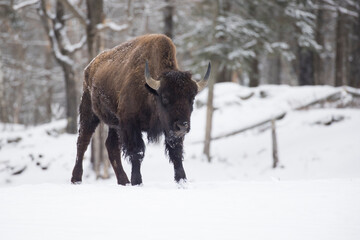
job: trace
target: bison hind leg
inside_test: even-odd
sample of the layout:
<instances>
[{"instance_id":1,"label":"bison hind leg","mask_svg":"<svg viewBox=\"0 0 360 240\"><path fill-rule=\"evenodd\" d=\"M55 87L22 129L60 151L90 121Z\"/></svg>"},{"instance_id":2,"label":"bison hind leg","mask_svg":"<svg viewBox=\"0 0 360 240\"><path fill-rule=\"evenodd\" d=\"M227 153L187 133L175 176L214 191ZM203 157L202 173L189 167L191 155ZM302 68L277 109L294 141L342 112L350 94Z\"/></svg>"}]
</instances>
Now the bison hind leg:
<instances>
[{"instance_id":1,"label":"bison hind leg","mask_svg":"<svg viewBox=\"0 0 360 240\"><path fill-rule=\"evenodd\" d=\"M108 136L105 144L107 149L110 162L114 170L115 174L116 175L118 184L123 185L130 183L126 174L122 166L121 159L120 148L119 141L119 137L117 131L113 128L109 128Z\"/></svg>"},{"instance_id":2,"label":"bison hind leg","mask_svg":"<svg viewBox=\"0 0 360 240\"><path fill-rule=\"evenodd\" d=\"M100 121L98 117L93 113L90 95L88 91L84 91L82 96L80 105L79 109L80 117L80 123L78 136L77 143L77 155L75 165L72 174L71 182L74 184L79 184L82 180L83 168L82 163L84 154L89 144L91 138L94 132Z\"/></svg>"}]
</instances>

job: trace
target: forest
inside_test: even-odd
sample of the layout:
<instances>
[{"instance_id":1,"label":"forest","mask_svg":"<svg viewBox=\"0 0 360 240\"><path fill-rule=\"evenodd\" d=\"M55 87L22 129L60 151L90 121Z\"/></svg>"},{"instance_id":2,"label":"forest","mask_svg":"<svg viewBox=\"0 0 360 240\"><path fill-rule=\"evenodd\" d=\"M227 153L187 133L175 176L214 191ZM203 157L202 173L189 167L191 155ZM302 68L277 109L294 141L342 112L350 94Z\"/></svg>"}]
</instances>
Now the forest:
<instances>
[{"instance_id":1,"label":"forest","mask_svg":"<svg viewBox=\"0 0 360 240\"><path fill-rule=\"evenodd\" d=\"M214 82L237 82L244 86L254 87L264 84L311 85L350 86L360 88L360 17L359 2L354 0L235 0L158 0L146 1L128 0L124 1L106 0L91 1L79 0L40 1L35 0L21 1L9 0L0 2L0 121L6 123L18 123L28 125L35 125L66 117L69 121L67 132L76 133L77 107L81 92L84 67L102 50L111 48L133 37L149 33L163 33L172 38L177 48L177 59L182 69L202 74L208 62L212 61Z\"/></svg>"}]
</instances>

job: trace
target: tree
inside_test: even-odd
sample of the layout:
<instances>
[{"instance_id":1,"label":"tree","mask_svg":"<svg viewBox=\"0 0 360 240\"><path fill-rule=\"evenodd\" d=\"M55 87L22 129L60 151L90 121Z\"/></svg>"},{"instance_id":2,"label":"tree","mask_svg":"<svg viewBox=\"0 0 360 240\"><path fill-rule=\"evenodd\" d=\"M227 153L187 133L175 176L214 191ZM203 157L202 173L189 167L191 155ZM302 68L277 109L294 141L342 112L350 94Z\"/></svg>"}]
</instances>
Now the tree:
<instances>
[{"instance_id":1,"label":"tree","mask_svg":"<svg viewBox=\"0 0 360 240\"><path fill-rule=\"evenodd\" d=\"M53 105L62 106L64 101L63 93L64 83L61 77L61 71L59 67L55 67L51 55L49 56L47 39L44 38L40 21L32 16L36 15L35 1L18 1L18 4L14 1L2 2L0 5L0 60L2 64L2 68L3 80L0 89L3 89L0 99L1 106L0 109L1 122L16 122L20 124L31 125L48 122L55 116L57 111L62 112L62 107L53 109ZM53 76L50 82L48 76ZM50 88L52 92L50 95Z\"/></svg>"},{"instance_id":2,"label":"tree","mask_svg":"<svg viewBox=\"0 0 360 240\"><path fill-rule=\"evenodd\" d=\"M128 25L124 25L120 26L112 22L105 23L105 16L103 10L104 4L102 0L86 0L87 15L83 14L76 6L67 0L60 0L68 9L79 21L86 30L87 47L88 57L88 63L96 56L103 47L101 36L101 31L107 28L109 28L115 31L123 31L127 29ZM105 132L106 128L105 128L104 124L100 124L97 128L92 138L91 147L91 161L97 178L108 178L109 176L108 170L109 166L108 158L105 146L106 133ZM104 173L102 175L101 171L101 167L103 167Z\"/></svg>"},{"instance_id":3,"label":"tree","mask_svg":"<svg viewBox=\"0 0 360 240\"><path fill-rule=\"evenodd\" d=\"M316 41L315 35L316 21L316 15L314 14L314 10L317 6L310 0L304 0L302 1L290 1L284 10L285 14L287 17L288 21L291 25L289 26L295 34L294 36L296 41L295 51L297 56L298 85L314 85L314 62L315 52L319 51L323 48Z\"/></svg>"},{"instance_id":4,"label":"tree","mask_svg":"<svg viewBox=\"0 0 360 240\"><path fill-rule=\"evenodd\" d=\"M165 0L165 4L166 4L163 11L164 17L164 34L168 36L168 37L172 39L174 35L173 19L173 15L174 9L173 0Z\"/></svg>"},{"instance_id":5,"label":"tree","mask_svg":"<svg viewBox=\"0 0 360 240\"><path fill-rule=\"evenodd\" d=\"M346 54L345 50L346 50L347 39L345 27L346 15L341 12L339 8L337 11L336 33L337 38L336 39L336 54L335 63L336 69L335 82L335 86L341 86L345 84L346 84L346 74L345 69L346 65L345 62Z\"/></svg>"},{"instance_id":6,"label":"tree","mask_svg":"<svg viewBox=\"0 0 360 240\"><path fill-rule=\"evenodd\" d=\"M316 14L316 23L315 34L316 40L319 45L324 46L325 46L325 18L326 12L323 6L323 2L321 1L317 1L318 7ZM322 54L325 50L325 48L323 47L322 51L317 51L319 52L315 53L314 60L314 84L317 85L321 85L325 84L324 77L324 62L322 56Z\"/></svg>"},{"instance_id":7,"label":"tree","mask_svg":"<svg viewBox=\"0 0 360 240\"><path fill-rule=\"evenodd\" d=\"M348 84L353 87L360 88L360 67L359 69L360 63L360 3L358 2L354 2L354 11L356 11L357 15L357 16L353 18L351 25L351 33L349 43L350 43L349 52L349 65Z\"/></svg>"},{"instance_id":8,"label":"tree","mask_svg":"<svg viewBox=\"0 0 360 240\"><path fill-rule=\"evenodd\" d=\"M86 0L87 10L87 16L88 22L86 31L87 35L87 42L89 62L99 53L100 49L103 49L101 36L99 32L96 27L104 21L103 4L103 0ZM104 124L100 124L97 128L92 138L91 147L91 161L96 174L96 178L109 178L108 167L109 169L109 163L107 153L105 146L106 135L105 130ZM103 167L104 173L102 175L100 171L102 165Z\"/></svg>"},{"instance_id":9,"label":"tree","mask_svg":"<svg viewBox=\"0 0 360 240\"><path fill-rule=\"evenodd\" d=\"M66 132L71 133L77 133L77 117L78 113L77 109L78 103L78 97L76 80L75 69L74 70L75 64L73 57L74 53L82 48L86 42L86 36L85 34L77 44L71 44L67 34L67 30L65 14L65 8L62 1L58 0L55 4L55 15L51 14L48 6L46 0L40 0L40 7L38 11L40 17L46 34L51 45L53 56L61 67L64 75L66 99L66 115L67 121Z\"/></svg>"},{"instance_id":10,"label":"tree","mask_svg":"<svg viewBox=\"0 0 360 240\"><path fill-rule=\"evenodd\" d=\"M358 1L348 0L344 1L336 0L331 1L327 0L317 0L315 5L316 17L316 26L315 30L317 43L322 47L319 51L315 51L314 68L314 78L315 84L324 84L340 86L350 84L352 76L356 76L356 48L352 48L358 45L357 38L357 31L355 26L358 18Z\"/></svg>"},{"instance_id":11,"label":"tree","mask_svg":"<svg viewBox=\"0 0 360 240\"><path fill-rule=\"evenodd\" d=\"M335 63L335 86L354 84L357 80L353 80L358 77L356 68L357 68L356 62L358 58L356 54L359 54L358 49L359 43L358 32L359 6L359 2L351 0L343 1L338 0L334 2L328 3L330 9L336 13L336 26L335 30L336 38Z\"/></svg>"},{"instance_id":12,"label":"tree","mask_svg":"<svg viewBox=\"0 0 360 240\"><path fill-rule=\"evenodd\" d=\"M245 1L203 1L201 6L193 7L194 15L194 19L188 19L189 26L190 31L177 38L177 42L185 46L190 45L191 47L186 50L190 57L189 65L197 72L206 65L206 61L211 60L212 64L212 73L209 84L207 108L207 117L204 153L210 161L210 146L211 132L213 105L212 107L213 91L213 83L221 81L222 73L228 70L233 71L244 72L251 76L250 82L251 86L257 86L259 82L259 52L273 52L279 49L282 50L282 43L272 44L274 38L271 30L271 26L267 25L265 21L256 19L257 14L262 17L266 11L258 6L261 4L268 5L267 1L260 0L253 2ZM253 9L254 15L248 14L248 9Z\"/></svg>"}]
</instances>

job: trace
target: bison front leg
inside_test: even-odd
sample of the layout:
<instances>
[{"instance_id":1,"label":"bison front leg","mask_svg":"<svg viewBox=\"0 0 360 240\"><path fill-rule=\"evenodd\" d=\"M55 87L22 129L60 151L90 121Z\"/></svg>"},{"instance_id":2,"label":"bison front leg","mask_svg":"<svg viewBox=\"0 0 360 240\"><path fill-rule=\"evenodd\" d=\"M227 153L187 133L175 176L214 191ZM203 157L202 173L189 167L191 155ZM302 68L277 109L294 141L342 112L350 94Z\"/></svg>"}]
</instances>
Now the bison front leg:
<instances>
[{"instance_id":1,"label":"bison front leg","mask_svg":"<svg viewBox=\"0 0 360 240\"><path fill-rule=\"evenodd\" d=\"M132 154L130 157L130 160L132 165L131 180L131 184L134 185L138 185L142 184L142 178L140 170L141 166L141 163L144 157L143 152L140 151L140 152Z\"/></svg>"},{"instance_id":2,"label":"bison front leg","mask_svg":"<svg viewBox=\"0 0 360 240\"><path fill-rule=\"evenodd\" d=\"M128 127L126 131L122 133L122 142L123 150L126 156L128 156L130 161L132 165L131 180L131 184L134 185L138 185L142 184L142 178L140 170L141 166L141 163L144 157L145 147L144 141L143 141L141 132L133 131L129 131L136 129L132 127Z\"/></svg>"},{"instance_id":3,"label":"bison front leg","mask_svg":"<svg viewBox=\"0 0 360 240\"><path fill-rule=\"evenodd\" d=\"M179 139L172 140L170 141L166 141L166 148L168 152L169 157L174 166L174 178L176 182L178 182L182 180L186 180L186 175L184 170L182 160L183 162L183 138L179 138Z\"/></svg>"}]
</instances>

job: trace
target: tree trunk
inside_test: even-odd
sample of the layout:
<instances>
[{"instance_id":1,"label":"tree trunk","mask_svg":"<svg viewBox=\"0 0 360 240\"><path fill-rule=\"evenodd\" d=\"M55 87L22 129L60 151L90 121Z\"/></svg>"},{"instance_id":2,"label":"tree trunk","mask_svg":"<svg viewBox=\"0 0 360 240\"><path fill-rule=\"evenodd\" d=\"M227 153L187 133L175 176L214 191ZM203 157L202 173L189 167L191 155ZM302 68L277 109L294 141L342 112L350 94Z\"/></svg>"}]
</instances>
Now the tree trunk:
<instances>
[{"instance_id":1,"label":"tree trunk","mask_svg":"<svg viewBox=\"0 0 360 240\"><path fill-rule=\"evenodd\" d=\"M209 163L211 161L210 146L211 142L211 138L212 124L214 107L213 107L214 87L217 77L217 72L219 65L217 62L213 62L213 66L212 68L213 70L208 81L208 93L207 106L206 119L205 140L203 153L206 157Z\"/></svg>"},{"instance_id":2,"label":"tree trunk","mask_svg":"<svg viewBox=\"0 0 360 240\"><path fill-rule=\"evenodd\" d=\"M51 54L51 50L49 46L47 46L46 49L46 53L45 60L46 58L45 69L49 72L43 77L45 77L47 84L47 94L45 106L46 106L46 120L47 122L51 122L52 118L52 113L53 93L53 85L51 76L50 72L53 67L52 57Z\"/></svg>"},{"instance_id":3,"label":"tree trunk","mask_svg":"<svg viewBox=\"0 0 360 240\"><path fill-rule=\"evenodd\" d=\"M233 73L229 68L228 70L225 66L220 72L219 70L218 76L216 80L217 83L222 82L231 82L232 80L232 73Z\"/></svg>"},{"instance_id":4,"label":"tree trunk","mask_svg":"<svg viewBox=\"0 0 360 240\"><path fill-rule=\"evenodd\" d=\"M314 84L317 85L323 85L324 83L324 79L323 75L324 75L323 67L324 63L321 56L322 51L320 52L315 53L314 60ZM320 6L317 12L316 21L317 19L316 26L316 40L319 45L324 46L325 46L324 35L323 31L324 27L324 11L322 8L322 2L319 2Z\"/></svg>"},{"instance_id":5,"label":"tree trunk","mask_svg":"<svg viewBox=\"0 0 360 240\"><path fill-rule=\"evenodd\" d=\"M335 68L335 86L341 86L345 84L346 83L345 78L346 74L345 67L345 51L346 47L345 24L345 16L339 10L337 15L336 34L336 47Z\"/></svg>"},{"instance_id":6,"label":"tree trunk","mask_svg":"<svg viewBox=\"0 0 360 240\"><path fill-rule=\"evenodd\" d=\"M298 59L299 67L298 72L299 70L298 81L300 86L305 85L314 85L314 54L313 50L306 48L300 47L299 45L298 54Z\"/></svg>"},{"instance_id":7,"label":"tree trunk","mask_svg":"<svg viewBox=\"0 0 360 240\"><path fill-rule=\"evenodd\" d=\"M266 68L269 69L265 72L267 72L266 79L267 79L269 84L273 84L278 85L282 83L281 74L282 68L282 64L281 55L279 54L275 55L269 56L267 58L267 63L266 63L268 67Z\"/></svg>"},{"instance_id":8,"label":"tree trunk","mask_svg":"<svg viewBox=\"0 0 360 240\"><path fill-rule=\"evenodd\" d=\"M255 55L253 58L249 59L249 63L251 71L249 75L249 86L252 87L257 87L259 84L260 73L259 72L259 62L258 58L259 56L258 51L255 50ZM257 4L250 4L249 10L249 14L252 16L256 16L257 14Z\"/></svg>"},{"instance_id":9,"label":"tree trunk","mask_svg":"<svg viewBox=\"0 0 360 240\"><path fill-rule=\"evenodd\" d=\"M280 54L276 55L276 65L274 71L275 71L274 75L275 73L275 84L279 85L282 84L281 74L282 70L282 59Z\"/></svg>"},{"instance_id":10,"label":"tree trunk","mask_svg":"<svg viewBox=\"0 0 360 240\"><path fill-rule=\"evenodd\" d=\"M47 122L51 122L52 120L52 110L53 94L53 88L50 84L48 87L46 105L46 120Z\"/></svg>"},{"instance_id":11,"label":"tree trunk","mask_svg":"<svg viewBox=\"0 0 360 240\"><path fill-rule=\"evenodd\" d=\"M13 113L13 123L18 124L20 123L20 113L23 101L23 91L24 83L25 82L21 81L19 86L15 88L17 93L16 96L16 102L15 107Z\"/></svg>"},{"instance_id":12,"label":"tree trunk","mask_svg":"<svg viewBox=\"0 0 360 240\"><path fill-rule=\"evenodd\" d=\"M249 86L252 87L257 87L259 84L259 79L260 75L259 70L259 66L258 57L256 53L256 56L250 60L250 64L251 72L249 77L250 79Z\"/></svg>"},{"instance_id":13,"label":"tree trunk","mask_svg":"<svg viewBox=\"0 0 360 240\"><path fill-rule=\"evenodd\" d=\"M99 34L97 30L96 25L102 23L104 19L103 6L103 0L87 0L86 2L87 6L87 10L89 23L88 22L87 29L87 42L89 57L90 62L98 53L100 49L101 43L100 35Z\"/></svg>"},{"instance_id":14,"label":"tree trunk","mask_svg":"<svg viewBox=\"0 0 360 240\"><path fill-rule=\"evenodd\" d=\"M61 33L65 25L64 10L64 6L60 1L56 1L56 11L55 18L50 18L48 11L47 2L43 0L40 3L39 14L46 33L51 44L53 56L62 68L64 75L65 84L66 100L66 113L67 121L66 132L73 134L77 133L77 114L78 116L77 107L77 89L75 77L74 66L69 62L71 59L71 53L67 52L62 44L62 38ZM61 53L62 57L57 56ZM66 61L62 58L67 58L67 61ZM53 35L49 33L55 33Z\"/></svg>"},{"instance_id":15,"label":"tree trunk","mask_svg":"<svg viewBox=\"0 0 360 240\"><path fill-rule=\"evenodd\" d=\"M271 124L272 142L272 148L273 164L273 168L276 168L278 164L279 161L278 156L278 148L277 143L276 128L275 119L273 119L271 120Z\"/></svg>"},{"instance_id":16,"label":"tree trunk","mask_svg":"<svg viewBox=\"0 0 360 240\"><path fill-rule=\"evenodd\" d=\"M65 81L66 101L66 110L67 122L66 131L67 133L76 134L77 132L77 117L78 113L77 106L78 106L77 95L76 82L74 70L72 66L67 65L63 65L62 67L64 72Z\"/></svg>"},{"instance_id":17,"label":"tree trunk","mask_svg":"<svg viewBox=\"0 0 360 240\"><path fill-rule=\"evenodd\" d=\"M211 142L212 121L214 108L213 108L214 86L216 82L218 76L219 68L220 65L217 59L213 59L212 64L212 73L208 81L208 94L207 105L206 120L205 135L205 139L203 153L209 162L211 162L210 146ZM217 19L223 12L222 8L226 5L227 1L223 2L221 0L217 0L215 5L213 19L213 25L214 29L216 28L217 24ZM216 43L221 41L221 39L216 38L214 33L213 40L213 43L216 44ZM216 31L213 32L215 33Z\"/></svg>"},{"instance_id":18,"label":"tree trunk","mask_svg":"<svg viewBox=\"0 0 360 240\"><path fill-rule=\"evenodd\" d=\"M65 83L66 103L66 113L67 121L66 132L72 134L77 134L77 117L78 113L77 108L78 104L77 99L77 93L74 66L73 66L67 62L65 62L60 59L56 58L58 62L61 66L63 70ZM56 14L55 23L60 23L62 27L54 27L55 36L59 44L60 50L62 54L66 55L66 52L64 50L64 46L61 45L61 33L62 29L65 25L64 14L65 16L65 10L63 5L60 1L56 1Z\"/></svg>"},{"instance_id":19,"label":"tree trunk","mask_svg":"<svg viewBox=\"0 0 360 240\"><path fill-rule=\"evenodd\" d=\"M4 123L8 121L7 118L6 106L5 97L4 77L2 67L2 61L0 61L0 122L4 122Z\"/></svg>"},{"instance_id":20,"label":"tree trunk","mask_svg":"<svg viewBox=\"0 0 360 240\"><path fill-rule=\"evenodd\" d=\"M173 23L173 18L174 6L172 0L165 0L166 5L164 8L163 15L164 13L164 34L170 38L173 39L174 34Z\"/></svg>"},{"instance_id":21,"label":"tree trunk","mask_svg":"<svg viewBox=\"0 0 360 240\"><path fill-rule=\"evenodd\" d=\"M106 135L105 127L103 123L100 123L95 132L93 135L91 145L91 158L90 160L97 179L101 178L106 179L110 177L109 174L108 169L110 165L109 163L108 156L107 154L105 145ZM101 172L102 168L105 171Z\"/></svg>"},{"instance_id":22,"label":"tree trunk","mask_svg":"<svg viewBox=\"0 0 360 240\"><path fill-rule=\"evenodd\" d=\"M102 48L102 41L101 36L99 31L98 33L96 26L103 22L104 18L103 7L103 0L86 0L87 8L87 16L89 23L87 26L87 41L89 62L96 56ZM100 123L92 137L91 146L91 162L97 178L109 178L108 167L109 169L109 162L107 153L105 145L106 135L106 129L104 125ZM103 167L103 173L100 171Z\"/></svg>"},{"instance_id":23,"label":"tree trunk","mask_svg":"<svg viewBox=\"0 0 360 240\"><path fill-rule=\"evenodd\" d=\"M353 87L360 88L360 35L360 3L358 6L358 17L353 21L352 26L352 33L351 44L350 55L349 59L351 59L349 66L349 75L348 84Z\"/></svg>"}]
</instances>

